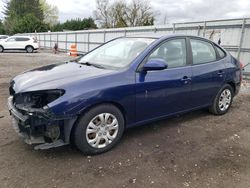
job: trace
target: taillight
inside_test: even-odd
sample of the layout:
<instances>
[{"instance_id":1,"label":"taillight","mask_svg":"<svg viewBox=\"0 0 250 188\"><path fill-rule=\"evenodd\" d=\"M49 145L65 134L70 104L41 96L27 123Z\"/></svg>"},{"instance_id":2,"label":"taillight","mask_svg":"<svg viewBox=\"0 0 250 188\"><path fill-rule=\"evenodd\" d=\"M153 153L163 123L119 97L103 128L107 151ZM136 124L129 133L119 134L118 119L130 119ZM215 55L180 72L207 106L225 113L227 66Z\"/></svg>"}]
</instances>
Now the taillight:
<instances>
[{"instance_id":1,"label":"taillight","mask_svg":"<svg viewBox=\"0 0 250 188\"><path fill-rule=\"evenodd\" d=\"M37 43L37 39L35 38L33 38L33 42L36 43Z\"/></svg>"},{"instance_id":2,"label":"taillight","mask_svg":"<svg viewBox=\"0 0 250 188\"><path fill-rule=\"evenodd\" d=\"M244 64L240 62L240 68L243 69L244 65Z\"/></svg>"}]
</instances>

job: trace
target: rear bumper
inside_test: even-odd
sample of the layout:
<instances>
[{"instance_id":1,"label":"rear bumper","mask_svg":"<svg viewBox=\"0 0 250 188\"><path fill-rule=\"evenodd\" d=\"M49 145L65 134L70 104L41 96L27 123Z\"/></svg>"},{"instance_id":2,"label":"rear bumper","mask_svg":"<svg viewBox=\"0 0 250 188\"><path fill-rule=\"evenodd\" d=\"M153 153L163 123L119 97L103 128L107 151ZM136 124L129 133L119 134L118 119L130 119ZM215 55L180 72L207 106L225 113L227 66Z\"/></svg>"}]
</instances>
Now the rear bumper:
<instances>
[{"instance_id":1,"label":"rear bumper","mask_svg":"<svg viewBox=\"0 0 250 188\"><path fill-rule=\"evenodd\" d=\"M11 117L12 121L12 125L16 132L23 138L25 143L30 144L41 144L36 146L35 145L35 149L46 149L60 146L68 144L70 140L70 132L76 119L76 118L67 119L61 118L59 119L50 115L46 114L46 112L28 112L24 113L19 110L14 106L12 97L9 97L8 102L8 107Z\"/></svg>"}]
</instances>

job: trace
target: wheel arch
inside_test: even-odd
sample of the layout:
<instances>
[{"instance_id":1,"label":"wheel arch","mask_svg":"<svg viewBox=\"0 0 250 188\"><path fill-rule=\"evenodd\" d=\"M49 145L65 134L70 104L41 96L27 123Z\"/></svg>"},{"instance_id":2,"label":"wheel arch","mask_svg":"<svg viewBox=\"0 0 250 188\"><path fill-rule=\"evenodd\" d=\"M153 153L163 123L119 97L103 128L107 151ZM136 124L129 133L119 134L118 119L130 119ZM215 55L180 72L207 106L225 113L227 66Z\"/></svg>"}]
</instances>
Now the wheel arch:
<instances>
[{"instance_id":1,"label":"wheel arch","mask_svg":"<svg viewBox=\"0 0 250 188\"><path fill-rule=\"evenodd\" d=\"M127 120L126 115L126 111L124 107L119 103L114 101L101 101L103 102L98 102L90 105L79 112L78 115L79 116L83 115L86 111L88 111L93 108L97 106L102 105L109 104L110 106L110 104L114 106L120 110L124 117L125 122L126 124L126 118Z\"/></svg>"},{"instance_id":2,"label":"wheel arch","mask_svg":"<svg viewBox=\"0 0 250 188\"><path fill-rule=\"evenodd\" d=\"M27 47L32 47L34 50L34 46L31 45L29 44L25 46L25 49L27 49Z\"/></svg>"},{"instance_id":3,"label":"wheel arch","mask_svg":"<svg viewBox=\"0 0 250 188\"><path fill-rule=\"evenodd\" d=\"M233 93L235 96L236 88L236 83L232 82L234 81L230 81L225 84L227 84L231 86L233 90L234 93Z\"/></svg>"}]
</instances>

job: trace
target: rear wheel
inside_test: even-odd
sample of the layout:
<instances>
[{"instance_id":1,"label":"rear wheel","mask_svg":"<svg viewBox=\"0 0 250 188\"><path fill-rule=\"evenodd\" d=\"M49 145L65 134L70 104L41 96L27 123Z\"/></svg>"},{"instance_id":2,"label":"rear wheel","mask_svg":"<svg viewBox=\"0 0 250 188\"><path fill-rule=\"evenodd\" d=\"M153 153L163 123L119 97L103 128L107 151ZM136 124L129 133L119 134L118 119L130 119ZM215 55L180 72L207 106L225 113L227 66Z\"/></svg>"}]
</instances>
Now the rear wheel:
<instances>
[{"instance_id":1,"label":"rear wheel","mask_svg":"<svg viewBox=\"0 0 250 188\"><path fill-rule=\"evenodd\" d=\"M81 150L84 154L91 155L102 153L107 151L114 147L118 143L122 136L124 131L124 119L122 114L119 109L114 106L109 104L97 106L87 112L82 116L78 122L74 131L74 140L75 144L79 150Z\"/></svg>"},{"instance_id":2,"label":"rear wheel","mask_svg":"<svg viewBox=\"0 0 250 188\"><path fill-rule=\"evenodd\" d=\"M26 49L27 53L33 53L34 49L32 46L27 46Z\"/></svg>"},{"instance_id":3,"label":"rear wheel","mask_svg":"<svg viewBox=\"0 0 250 188\"><path fill-rule=\"evenodd\" d=\"M229 109L232 103L233 99L233 91L232 87L228 84L226 84L226 85L222 87L215 98L213 102L213 104L209 109L210 112L216 115L222 115L226 113Z\"/></svg>"},{"instance_id":4,"label":"rear wheel","mask_svg":"<svg viewBox=\"0 0 250 188\"><path fill-rule=\"evenodd\" d=\"M1 45L0 47L0 52L1 54L4 50L4 49Z\"/></svg>"}]
</instances>

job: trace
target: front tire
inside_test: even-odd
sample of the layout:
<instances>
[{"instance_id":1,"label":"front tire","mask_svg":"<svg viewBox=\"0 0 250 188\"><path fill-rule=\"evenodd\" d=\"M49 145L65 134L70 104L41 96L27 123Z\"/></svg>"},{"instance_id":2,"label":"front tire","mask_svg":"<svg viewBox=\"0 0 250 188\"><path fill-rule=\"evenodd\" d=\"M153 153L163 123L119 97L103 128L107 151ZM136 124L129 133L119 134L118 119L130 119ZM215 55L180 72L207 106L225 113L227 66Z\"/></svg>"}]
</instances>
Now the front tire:
<instances>
[{"instance_id":1,"label":"front tire","mask_svg":"<svg viewBox=\"0 0 250 188\"><path fill-rule=\"evenodd\" d=\"M218 115L222 115L228 112L228 111L231 106L233 99L234 94L232 86L231 86L228 84L227 84L223 86L218 93L215 98L212 105L209 109L209 111L213 114Z\"/></svg>"},{"instance_id":2,"label":"front tire","mask_svg":"<svg viewBox=\"0 0 250 188\"><path fill-rule=\"evenodd\" d=\"M76 147L86 155L93 155L102 153L107 151L114 147L118 143L122 136L124 131L124 119L123 115L118 108L110 104L103 104L105 105L100 105L93 108L86 112L79 120L74 131L74 140Z\"/></svg>"}]
</instances>

